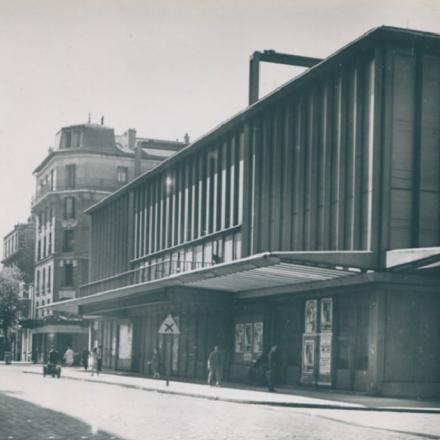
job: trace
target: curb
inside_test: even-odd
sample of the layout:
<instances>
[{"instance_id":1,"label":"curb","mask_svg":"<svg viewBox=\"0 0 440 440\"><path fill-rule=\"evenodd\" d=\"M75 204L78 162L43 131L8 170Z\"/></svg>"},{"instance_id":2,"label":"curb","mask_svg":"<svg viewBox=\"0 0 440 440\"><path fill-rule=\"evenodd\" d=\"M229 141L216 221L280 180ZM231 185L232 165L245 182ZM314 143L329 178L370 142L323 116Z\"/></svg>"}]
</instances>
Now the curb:
<instances>
[{"instance_id":1,"label":"curb","mask_svg":"<svg viewBox=\"0 0 440 440\"><path fill-rule=\"evenodd\" d=\"M175 395L232 403L291 408L318 409L360 411L381 412L406 413L435 414L440 414L440 408L392 407L368 406L341 405L333 404L309 403L279 402L247 399L233 398L186 392L167 389L161 389L145 386L119 383L103 380L98 382L95 380L84 378L80 378L69 376L61 376L73 380L124 387L124 388L133 389L164 394ZM23 370L22 373L29 374L41 375L41 373L34 371L27 371Z\"/></svg>"}]
</instances>

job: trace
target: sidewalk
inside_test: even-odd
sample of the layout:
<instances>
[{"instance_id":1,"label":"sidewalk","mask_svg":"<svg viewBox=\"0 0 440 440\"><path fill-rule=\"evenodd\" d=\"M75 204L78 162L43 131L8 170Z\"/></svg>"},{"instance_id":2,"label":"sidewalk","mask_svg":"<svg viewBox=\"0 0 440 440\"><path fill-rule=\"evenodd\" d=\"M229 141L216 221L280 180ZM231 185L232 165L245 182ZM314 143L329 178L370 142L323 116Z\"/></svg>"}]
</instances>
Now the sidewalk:
<instances>
[{"instance_id":1,"label":"sidewalk","mask_svg":"<svg viewBox=\"0 0 440 440\"><path fill-rule=\"evenodd\" d=\"M240 384L227 384L222 387L212 387L200 383L176 381L172 380L167 388L165 380L134 376L123 373L105 371L98 376L93 376L82 369L63 367L62 372L62 377L77 380L102 383L155 392L240 403L300 408L311 408L345 410L379 411L423 413L440 413L440 401L428 401L404 399L375 397L352 393L341 393L333 391L286 387L278 388L276 393L271 393L259 388L253 388ZM20 365L23 373L42 374L42 365Z\"/></svg>"}]
</instances>

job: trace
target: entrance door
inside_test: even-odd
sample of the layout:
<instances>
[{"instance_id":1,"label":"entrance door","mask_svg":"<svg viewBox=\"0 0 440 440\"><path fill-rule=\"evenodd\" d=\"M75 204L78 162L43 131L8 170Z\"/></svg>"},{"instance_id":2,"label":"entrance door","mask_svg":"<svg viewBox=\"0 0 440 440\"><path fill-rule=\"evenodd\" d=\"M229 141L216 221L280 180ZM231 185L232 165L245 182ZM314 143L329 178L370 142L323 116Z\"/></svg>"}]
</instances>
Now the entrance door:
<instances>
[{"instance_id":1,"label":"entrance door","mask_svg":"<svg viewBox=\"0 0 440 440\"><path fill-rule=\"evenodd\" d=\"M132 366L133 335L133 324L129 322L121 322L118 326L117 351L117 369L122 370L131 370Z\"/></svg>"},{"instance_id":2,"label":"entrance door","mask_svg":"<svg viewBox=\"0 0 440 440\"><path fill-rule=\"evenodd\" d=\"M323 298L319 299L311 299L305 301L305 323L302 346L302 366L301 383L306 384L332 386L332 361L333 329L333 302L332 298Z\"/></svg>"}]
</instances>

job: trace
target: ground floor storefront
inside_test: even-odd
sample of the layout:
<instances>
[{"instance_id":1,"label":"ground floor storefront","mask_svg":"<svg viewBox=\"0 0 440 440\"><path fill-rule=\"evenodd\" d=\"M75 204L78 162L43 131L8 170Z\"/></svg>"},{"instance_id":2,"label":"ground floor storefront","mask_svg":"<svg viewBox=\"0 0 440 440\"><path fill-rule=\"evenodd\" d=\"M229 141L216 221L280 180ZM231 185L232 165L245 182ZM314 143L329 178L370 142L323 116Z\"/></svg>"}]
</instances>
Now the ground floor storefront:
<instances>
[{"instance_id":1,"label":"ground floor storefront","mask_svg":"<svg viewBox=\"0 0 440 440\"><path fill-rule=\"evenodd\" d=\"M419 277L369 276L365 275L347 282L334 282L278 289L268 288L251 295L186 287L170 287L156 291L85 308L91 314L100 315L90 324L90 339L92 346L102 345L104 368L150 374L154 347L158 349L161 361L161 373L184 378L207 379L207 359L214 346L218 345L222 358L222 376L225 381L246 382L264 385L267 368L267 355L272 345L277 345L276 379L279 384L301 385L363 392L374 395L425 397L438 397L440 393L440 346L438 342L440 331L440 297L435 279ZM167 316L171 316L179 330L178 334L159 334L159 329Z\"/></svg>"},{"instance_id":2,"label":"ground floor storefront","mask_svg":"<svg viewBox=\"0 0 440 440\"><path fill-rule=\"evenodd\" d=\"M88 322L82 319L74 318L68 318L57 315L51 315L42 319L30 320L26 320L22 322L23 328L27 335L26 341L27 353L26 351L27 360L36 363L42 363L47 362L50 349L53 347L57 350L61 360L65 352L70 345L75 354L75 364L79 366L80 360L80 353L89 346L89 335Z\"/></svg>"}]
</instances>

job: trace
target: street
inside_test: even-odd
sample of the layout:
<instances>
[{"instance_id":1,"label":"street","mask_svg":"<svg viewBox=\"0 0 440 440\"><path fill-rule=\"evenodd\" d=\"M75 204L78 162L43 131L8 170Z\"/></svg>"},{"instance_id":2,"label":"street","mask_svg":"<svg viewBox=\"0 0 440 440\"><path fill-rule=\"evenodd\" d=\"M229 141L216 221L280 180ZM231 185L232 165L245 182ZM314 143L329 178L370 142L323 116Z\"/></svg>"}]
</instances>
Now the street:
<instances>
[{"instance_id":1,"label":"street","mask_svg":"<svg viewBox=\"0 0 440 440\"><path fill-rule=\"evenodd\" d=\"M55 379L34 374L23 374L21 366L6 366L0 367L0 440L13 439L79 439L114 440L233 439L278 439L356 439L360 440L377 439L395 439L440 438L440 414L421 414L356 411L281 408L214 401L182 396L177 396L126 388L120 386L87 382L65 378Z\"/></svg>"}]
</instances>

